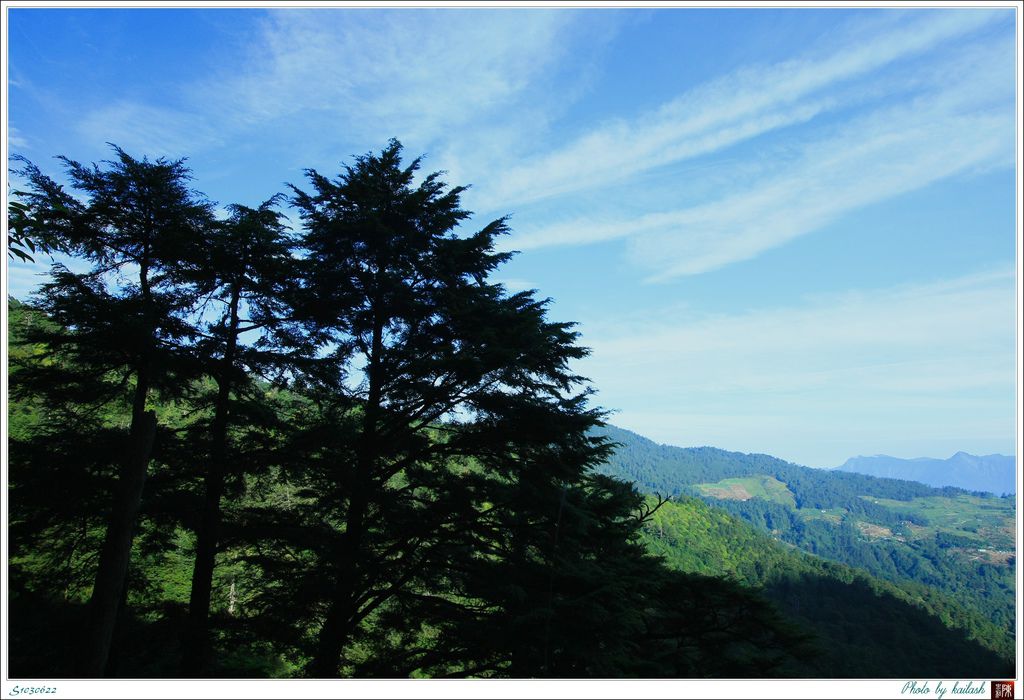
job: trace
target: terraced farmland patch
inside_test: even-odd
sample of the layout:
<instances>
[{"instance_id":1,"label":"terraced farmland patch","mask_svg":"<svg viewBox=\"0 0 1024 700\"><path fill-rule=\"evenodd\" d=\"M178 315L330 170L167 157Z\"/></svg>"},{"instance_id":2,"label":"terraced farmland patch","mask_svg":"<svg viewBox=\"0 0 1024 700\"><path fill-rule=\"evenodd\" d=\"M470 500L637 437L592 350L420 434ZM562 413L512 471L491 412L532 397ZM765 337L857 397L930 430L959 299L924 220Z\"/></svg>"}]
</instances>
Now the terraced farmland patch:
<instances>
[{"instance_id":1,"label":"terraced farmland patch","mask_svg":"<svg viewBox=\"0 0 1024 700\"><path fill-rule=\"evenodd\" d=\"M858 522L857 526L860 532L866 536L873 539L884 538L890 538L894 535L890 528L867 522Z\"/></svg>"},{"instance_id":2,"label":"terraced farmland patch","mask_svg":"<svg viewBox=\"0 0 1024 700\"><path fill-rule=\"evenodd\" d=\"M909 526L915 540L934 536L937 532L944 532L966 538L977 543L977 549L984 548L991 551L1011 551L1015 549L1015 504L1013 499L983 498L965 494L952 497L936 497L917 498L910 501L902 501L887 499L870 499L875 502L901 512L919 514L928 520L925 527Z\"/></svg>"},{"instance_id":3,"label":"terraced farmland patch","mask_svg":"<svg viewBox=\"0 0 1024 700\"><path fill-rule=\"evenodd\" d=\"M733 500L744 501L754 498L759 498L791 507L795 507L795 499L793 494L784 483L772 477L763 475L754 475L746 477L728 478L715 483L699 484L696 487L703 495L720 500Z\"/></svg>"}]
</instances>

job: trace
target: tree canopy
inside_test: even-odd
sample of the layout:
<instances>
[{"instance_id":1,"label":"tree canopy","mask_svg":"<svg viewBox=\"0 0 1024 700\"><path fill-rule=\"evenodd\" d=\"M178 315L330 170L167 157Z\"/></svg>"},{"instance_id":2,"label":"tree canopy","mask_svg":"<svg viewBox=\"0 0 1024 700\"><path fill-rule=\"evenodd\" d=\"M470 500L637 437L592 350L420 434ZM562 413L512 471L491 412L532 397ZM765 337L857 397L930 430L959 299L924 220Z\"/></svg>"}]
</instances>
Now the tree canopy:
<instances>
[{"instance_id":1,"label":"tree canopy","mask_svg":"<svg viewBox=\"0 0 1024 700\"><path fill-rule=\"evenodd\" d=\"M192 185L185 160L136 159L115 146L113 159L90 167L62 157L67 189L25 160L19 172L30 184L9 211L19 235L41 243L34 249L62 251L89 269L59 264L28 304L10 300L12 364L10 501L12 620L35 614L39 624L15 627L14 674L53 676L560 677L674 677L802 675L813 652L809 635L760 594L737 583L672 569L652 549L647 533L666 499L644 497L632 485L601 473L613 443L596 432L605 418L574 363L587 355L572 323L549 319L550 302L531 292L510 293L492 274L511 258L495 245L510 229L504 217L474 228L459 201L464 190L428 173L393 140L380 151L359 156L332 177L307 169L305 182L254 207L235 203L221 215ZM297 229L288 228L285 207L297 214Z\"/></svg>"}]
</instances>

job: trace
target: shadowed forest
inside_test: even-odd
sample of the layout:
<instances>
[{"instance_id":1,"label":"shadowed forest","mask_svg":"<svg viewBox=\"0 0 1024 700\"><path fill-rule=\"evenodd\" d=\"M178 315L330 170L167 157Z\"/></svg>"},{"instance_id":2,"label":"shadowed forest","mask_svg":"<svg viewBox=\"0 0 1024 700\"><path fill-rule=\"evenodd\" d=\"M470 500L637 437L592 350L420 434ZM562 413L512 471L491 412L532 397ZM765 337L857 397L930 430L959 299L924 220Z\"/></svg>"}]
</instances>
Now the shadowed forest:
<instances>
[{"instance_id":1,"label":"shadowed forest","mask_svg":"<svg viewBox=\"0 0 1024 700\"><path fill-rule=\"evenodd\" d=\"M124 677L509 678L1013 677L1012 611L1004 606L1005 583L996 569L962 569L892 547L891 563L857 543L856 531L793 520L768 500L709 505L695 485L754 473L719 455L674 471L660 468L632 435L606 427L587 380L572 369L587 354L571 322L550 318L551 302L534 291L512 293L492 277L511 256L495 246L510 229L505 219L475 224L459 202L464 189L424 173L395 140L328 175L307 169L304 180L259 203L217 205L198 191L185 160L136 158L114 146L110 161L88 165L64 157L57 176L22 158L8 210L9 254L24 259L54 256L51 275L29 299L8 299L9 394L9 664L12 678ZM811 509L851 505L894 527L920 523L843 491L859 476L822 484L791 466L768 465ZM899 481L874 495L907 500L935 492ZM987 602L975 605L969 591L981 586Z\"/></svg>"}]
</instances>

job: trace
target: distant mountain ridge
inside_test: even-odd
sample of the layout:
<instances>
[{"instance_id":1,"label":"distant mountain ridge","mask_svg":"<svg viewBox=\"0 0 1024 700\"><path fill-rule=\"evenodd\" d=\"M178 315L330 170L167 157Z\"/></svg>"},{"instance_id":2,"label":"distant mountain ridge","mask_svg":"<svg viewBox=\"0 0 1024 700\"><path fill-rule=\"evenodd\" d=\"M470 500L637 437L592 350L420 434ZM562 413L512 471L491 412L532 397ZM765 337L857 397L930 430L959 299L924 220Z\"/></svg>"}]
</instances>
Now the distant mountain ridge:
<instances>
[{"instance_id":1,"label":"distant mountain ridge","mask_svg":"<svg viewBox=\"0 0 1024 700\"><path fill-rule=\"evenodd\" d=\"M981 456L972 455L965 452L958 452L948 459L923 458L905 459L885 455L859 456L850 459L836 469L842 471L859 473L878 477L910 480L936 487L952 486L971 491L991 492L997 495L1016 492L1016 457L996 454Z\"/></svg>"},{"instance_id":2,"label":"distant mountain ridge","mask_svg":"<svg viewBox=\"0 0 1024 700\"><path fill-rule=\"evenodd\" d=\"M609 438L619 445L611 459L601 468L605 473L636 483L642 491L671 495L693 492L694 485L757 474L773 477L788 485L794 496L798 508L826 509L836 507L847 507L859 512L882 516L879 509L860 496L867 496L908 500L915 497L948 495L941 489L902 479L890 479L835 469L831 470L803 466L765 454L733 452L709 446L695 447L680 447L657 443L634 432L608 424L593 433Z\"/></svg>"}]
</instances>

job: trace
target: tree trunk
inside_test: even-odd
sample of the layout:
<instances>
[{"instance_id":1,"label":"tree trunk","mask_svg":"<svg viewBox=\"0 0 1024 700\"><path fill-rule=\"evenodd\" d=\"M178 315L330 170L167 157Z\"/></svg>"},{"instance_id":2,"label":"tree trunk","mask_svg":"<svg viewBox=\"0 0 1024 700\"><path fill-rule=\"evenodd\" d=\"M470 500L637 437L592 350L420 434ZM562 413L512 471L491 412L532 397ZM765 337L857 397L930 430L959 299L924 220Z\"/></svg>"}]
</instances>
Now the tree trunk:
<instances>
[{"instance_id":1,"label":"tree trunk","mask_svg":"<svg viewBox=\"0 0 1024 700\"><path fill-rule=\"evenodd\" d=\"M109 678L116 678L121 671L120 658L128 642L125 629L129 613L127 603L128 586L123 586L122 593L111 643L107 662L102 675Z\"/></svg>"},{"instance_id":2,"label":"tree trunk","mask_svg":"<svg viewBox=\"0 0 1024 700\"><path fill-rule=\"evenodd\" d=\"M342 652L353 630L351 622L358 612L355 608L360 571L362 540L366 525L365 516L369 498L370 479L377 457L378 416L381 404L381 356L383 349L383 324L375 319L369 363L369 387L356 463L356 471L347 517L343 551L337 568L339 583L320 632L314 657L307 669L307 675L317 678L338 677Z\"/></svg>"},{"instance_id":3,"label":"tree trunk","mask_svg":"<svg viewBox=\"0 0 1024 700\"><path fill-rule=\"evenodd\" d=\"M136 394L130 438L130 449L121 469L90 601L90 621L82 657L82 670L85 677L101 677L106 669L121 601L125 591L126 578L136 523L139 512L157 424L155 411L144 411L145 400L148 388L144 379L136 385Z\"/></svg>"},{"instance_id":4,"label":"tree trunk","mask_svg":"<svg viewBox=\"0 0 1024 700\"><path fill-rule=\"evenodd\" d=\"M196 554L190 592L189 612L181 665L182 674L187 677L202 677L207 673L209 661L209 616L212 593L212 582L222 516L221 505L225 480L225 463L227 459L227 433L231 380L237 345L239 292L236 287L232 292L230 303L230 315L225 352L218 381L218 393L212 426L210 459L204 479L205 493L201 522L197 531Z\"/></svg>"},{"instance_id":5,"label":"tree trunk","mask_svg":"<svg viewBox=\"0 0 1024 700\"><path fill-rule=\"evenodd\" d=\"M349 616L347 613L349 598L344 592L339 592L330 605L323 624L318 635L316 648L313 658L306 668L306 676L312 678L335 678L339 676L339 669L341 652L344 647L347 636L346 629Z\"/></svg>"},{"instance_id":6,"label":"tree trunk","mask_svg":"<svg viewBox=\"0 0 1024 700\"><path fill-rule=\"evenodd\" d=\"M137 368L128 448L122 463L103 545L101 550L90 605L90 617L81 658L82 674L87 677L102 677L107 669L119 611L126 596L126 579L133 540L157 425L156 412L146 409L152 372L153 342L149 337ZM139 279L147 328L154 328L151 289L149 278L150 258L147 244L145 255L140 262Z\"/></svg>"},{"instance_id":7,"label":"tree trunk","mask_svg":"<svg viewBox=\"0 0 1024 700\"><path fill-rule=\"evenodd\" d=\"M357 612L354 605L360 573L360 560L362 536L365 529L365 515L367 500L365 475L374 462L368 447L361 447L357 461L357 476L346 521L346 530L342 554L337 568L339 581L318 638L315 655L307 669L308 676L316 678L338 677L341 654L352 631L351 622Z\"/></svg>"},{"instance_id":8,"label":"tree trunk","mask_svg":"<svg viewBox=\"0 0 1024 700\"><path fill-rule=\"evenodd\" d=\"M221 517L220 502L224 485L223 456L212 460L204 479L206 492L200 526L197 533L196 554L190 592L189 611L181 669L184 677L202 677L206 674L209 654L209 614L212 595L212 583Z\"/></svg>"}]
</instances>

